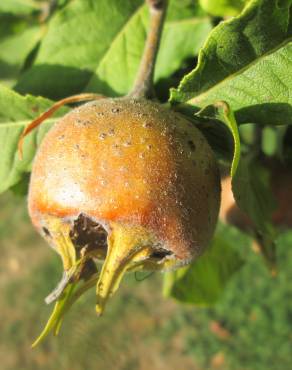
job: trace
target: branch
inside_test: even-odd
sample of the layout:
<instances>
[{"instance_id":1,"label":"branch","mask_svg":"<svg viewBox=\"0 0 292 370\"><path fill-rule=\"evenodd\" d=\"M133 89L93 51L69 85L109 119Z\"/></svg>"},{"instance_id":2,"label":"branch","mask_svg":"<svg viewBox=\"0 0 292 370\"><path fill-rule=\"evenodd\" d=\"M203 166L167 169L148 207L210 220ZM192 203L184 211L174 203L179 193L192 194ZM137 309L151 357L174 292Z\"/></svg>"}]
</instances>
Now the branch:
<instances>
[{"instance_id":1,"label":"branch","mask_svg":"<svg viewBox=\"0 0 292 370\"><path fill-rule=\"evenodd\" d=\"M149 7L150 13L150 27L145 46L144 51L139 69L135 83L133 88L129 95L136 98L150 98L154 96L153 81L155 65L156 59L161 37L162 30L166 12L167 6L167 0L146 0Z\"/></svg>"}]
</instances>

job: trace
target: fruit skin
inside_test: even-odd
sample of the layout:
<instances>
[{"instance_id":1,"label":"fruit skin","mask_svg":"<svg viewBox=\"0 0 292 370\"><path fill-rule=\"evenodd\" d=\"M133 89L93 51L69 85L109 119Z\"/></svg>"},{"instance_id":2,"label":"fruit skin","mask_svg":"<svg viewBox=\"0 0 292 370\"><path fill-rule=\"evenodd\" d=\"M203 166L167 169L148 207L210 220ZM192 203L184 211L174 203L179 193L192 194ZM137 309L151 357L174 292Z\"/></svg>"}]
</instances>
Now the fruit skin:
<instances>
[{"instance_id":1,"label":"fruit skin","mask_svg":"<svg viewBox=\"0 0 292 370\"><path fill-rule=\"evenodd\" d=\"M178 265L189 262L203 252L213 234L218 215L220 200L220 176L215 158L206 140L197 128L183 116L168 109L155 102L142 99L119 98L115 99L108 98L88 103L73 110L58 121L45 137L37 153L33 166L29 192L29 212L34 224L43 235L51 231L47 221L47 216L53 216L70 224L81 213L101 224L110 235L112 223L137 226L141 226L154 235L157 243L165 249L174 253Z\"/></svg>"}]
</instances>

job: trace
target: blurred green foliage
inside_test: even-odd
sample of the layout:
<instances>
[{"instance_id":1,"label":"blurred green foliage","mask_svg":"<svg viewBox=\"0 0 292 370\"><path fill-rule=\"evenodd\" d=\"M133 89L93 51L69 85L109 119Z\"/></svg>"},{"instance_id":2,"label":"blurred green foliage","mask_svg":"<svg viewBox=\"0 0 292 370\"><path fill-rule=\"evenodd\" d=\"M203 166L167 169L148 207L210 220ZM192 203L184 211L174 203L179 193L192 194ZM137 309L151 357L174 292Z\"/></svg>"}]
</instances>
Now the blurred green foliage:
<instances>
[{"instance_id":1,"label":"blurred green foliage","mask_svg":"<svg viewBox=\"0 0 292 370\"><path fill-rule=\"evenodd\" d=\"M38 348L31 350L30 345L41 329L51 308L44 304L43 299L55 285L61 275L61 262L58 257L41 239L32 228L28 219L25 200L7 193L0 197L0 248L1 254L0 269L1 305L0 338L1 370L56 370L85 370L135 370L139 369L168 370L184 369L201 370L269 370L290 369L292 358L291 350L292 342L291 330L292 320L292 287L290 283L292 278L292 232L284 233L278 241L278 275L272 279L260 256L255 253L247 239L235 245L237 252L248 261L233 278L221 299L213 308L199 308L163 299L160 294L161 274L152 275L141 282L135 281L134 275L128 275L119 293L112 301L104 317L97 318L94 311L94 292L90 292L77 303L66 318L60 337L50 337Z\"/></svg>"},{"instance_id":2,"label":"blurred green foliage","mask_svg":"<svg viewBox=\"0 0 292 370\"><path fill-rule=\"evenodd\" d=\"M128 275L119 294L112 301L105 316L98 319L94 312L94 291L83 297L67 316L59 338L51 338L32 352L29 346L39 333L51 310L42 300L55 286L61 276L61 262L33 230L27 215L25 198L31 165L37 146L54 120L48 121L26 139L24 150L24 162L19 160L17 152L18 139L25 125L52 103L45 98L33 96L23 97L7 87L14 87L23 93L30 92L55 99L87 89L111 95L120 95L128 91L134 79L145 41L149 16L141 0L130 1L118 0L80 0L70 1L0 0L0 140L2 148L0 186L3 192L10 187L14 194L6 192L0 197L0 283L2 302L0 310L0 342L1 370L104 369L131 370L142 369L165 370L178 369L207 370L290 370L292 361L292 286L292 232L277 233L270 225L272 196L268 191L270 178L261 163L268 159L291 162L292 152L291 105L291 76L290 69L292 24L291 19L291 0L252 0L248 11L236 18L225 20L231 15L239 14L245 1L221 0L171 0L156 71L156 87L158 96L165 102L171 86L181 86L172 94L177 103L189 103L189 117L193 117L194 110L223 99L229 103L239 123L246 123L239 128L242 159L234 188L238 196L238 204L251 215L256 226L276 249L278 275L272 278L250 238L246 236L238 237L238 231L228 226L215 236L221 250L234 257L227 275L234 272L232 266L242 259L246 263L234 276L218 302L211 308L200 308L161 298L161 276L155 273L141 282L135 281L134 275ZM227 119L217 116L215 120L203 120L198 126L208 138L216 153L230 152L228 135L218 122ZM204 274L211 261L211 271L225 271L227 258L209 260L207 254L191 272L191 282L201 279L196 286L212 292L216 282L208 286L212 273L204 284ZM181 300L194 302L198 290L189 295L195 285L184 287L185 279L179 279ZM235 157L239 159L239 143L235 118L231 126L238 152ZM250 170L249 165L255 157L261 165ZM231 159L220 163L230 169ZM212 18L209 14L223 17L225 21ZM219 298L216 288L211 301ZM223 278L220 293L226 282Z\"/></svg>"}]
</instances>

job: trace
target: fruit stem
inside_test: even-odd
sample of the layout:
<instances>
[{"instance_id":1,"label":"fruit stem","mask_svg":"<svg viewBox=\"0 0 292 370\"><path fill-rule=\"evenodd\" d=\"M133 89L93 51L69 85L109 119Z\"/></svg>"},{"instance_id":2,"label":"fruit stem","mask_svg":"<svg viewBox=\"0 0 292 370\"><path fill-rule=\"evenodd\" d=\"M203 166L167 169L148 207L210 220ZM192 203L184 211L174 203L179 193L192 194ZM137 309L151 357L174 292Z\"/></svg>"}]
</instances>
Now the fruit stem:
<instances>
[{"instance_id":1,"label":"fruit stem","mask_svg":"<svg viewBox=\"0 0 292 370\"><path fill-rule=\"evenodd\" d=\"M153 81L155 65L161 37L163 25L165 17L167 6L167 0L146 0L147 5L148 4L150 12L150 26L142 58L136 80L133 88L129 95L136 98L152 98L154 95Z\"/></svg>"}]
</instances>

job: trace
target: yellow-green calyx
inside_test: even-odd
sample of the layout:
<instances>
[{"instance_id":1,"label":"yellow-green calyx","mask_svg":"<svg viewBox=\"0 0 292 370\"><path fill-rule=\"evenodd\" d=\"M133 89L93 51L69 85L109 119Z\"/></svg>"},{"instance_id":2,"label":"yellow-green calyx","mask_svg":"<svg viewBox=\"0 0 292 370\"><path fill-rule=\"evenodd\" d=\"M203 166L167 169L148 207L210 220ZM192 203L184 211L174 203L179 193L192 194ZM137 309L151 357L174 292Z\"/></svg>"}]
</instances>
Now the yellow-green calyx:
<instances>
[{"instance_id":1,"label":"yellow-green calyx","mask_svg":"<svg viewBox=\"0 0 292 370\"><path fill-rule=\"evenodd\" d=\"M154 240L153 236L141 227L124 226L119 224L112 224L112 230L108 238L108 251L97 283L96 290L97 301L96 310L97 314L102 314L106 301L118 288L121 280L124 274L127 270L135 268L135 266L140 265L152 254L151 250Z\"/></svg>"},{"instance_id":2,"label":"yellow-green calyx","mask_svg":"<svg viewBox=\"0 0 292 370\"><path fill-rule=\"evenodd\" d=\"M47 302L56 301L53 312L41 334L33 344L33 348L52 331L57 335L65 314L77 299L85 292L96 285L96 311L99 316L103 313L107 300L113 295L118 288L125 271L150 270L157 270L168 269L177 262L172 253L167 253L161 256L161 248L154 235L141 226L125 225L118 223L111 223L110 227L110 231L107 238L107 250L103 264L99 274L93 261L99 261L103 258L101 252L98 248L94 249L86 246L77 251L71 239L71 225L55 217L48 217L46 221L52 244L63 260L64 275L62 280L54 292L49 295L46 300Z\"/></svg>"}]
</instances>

